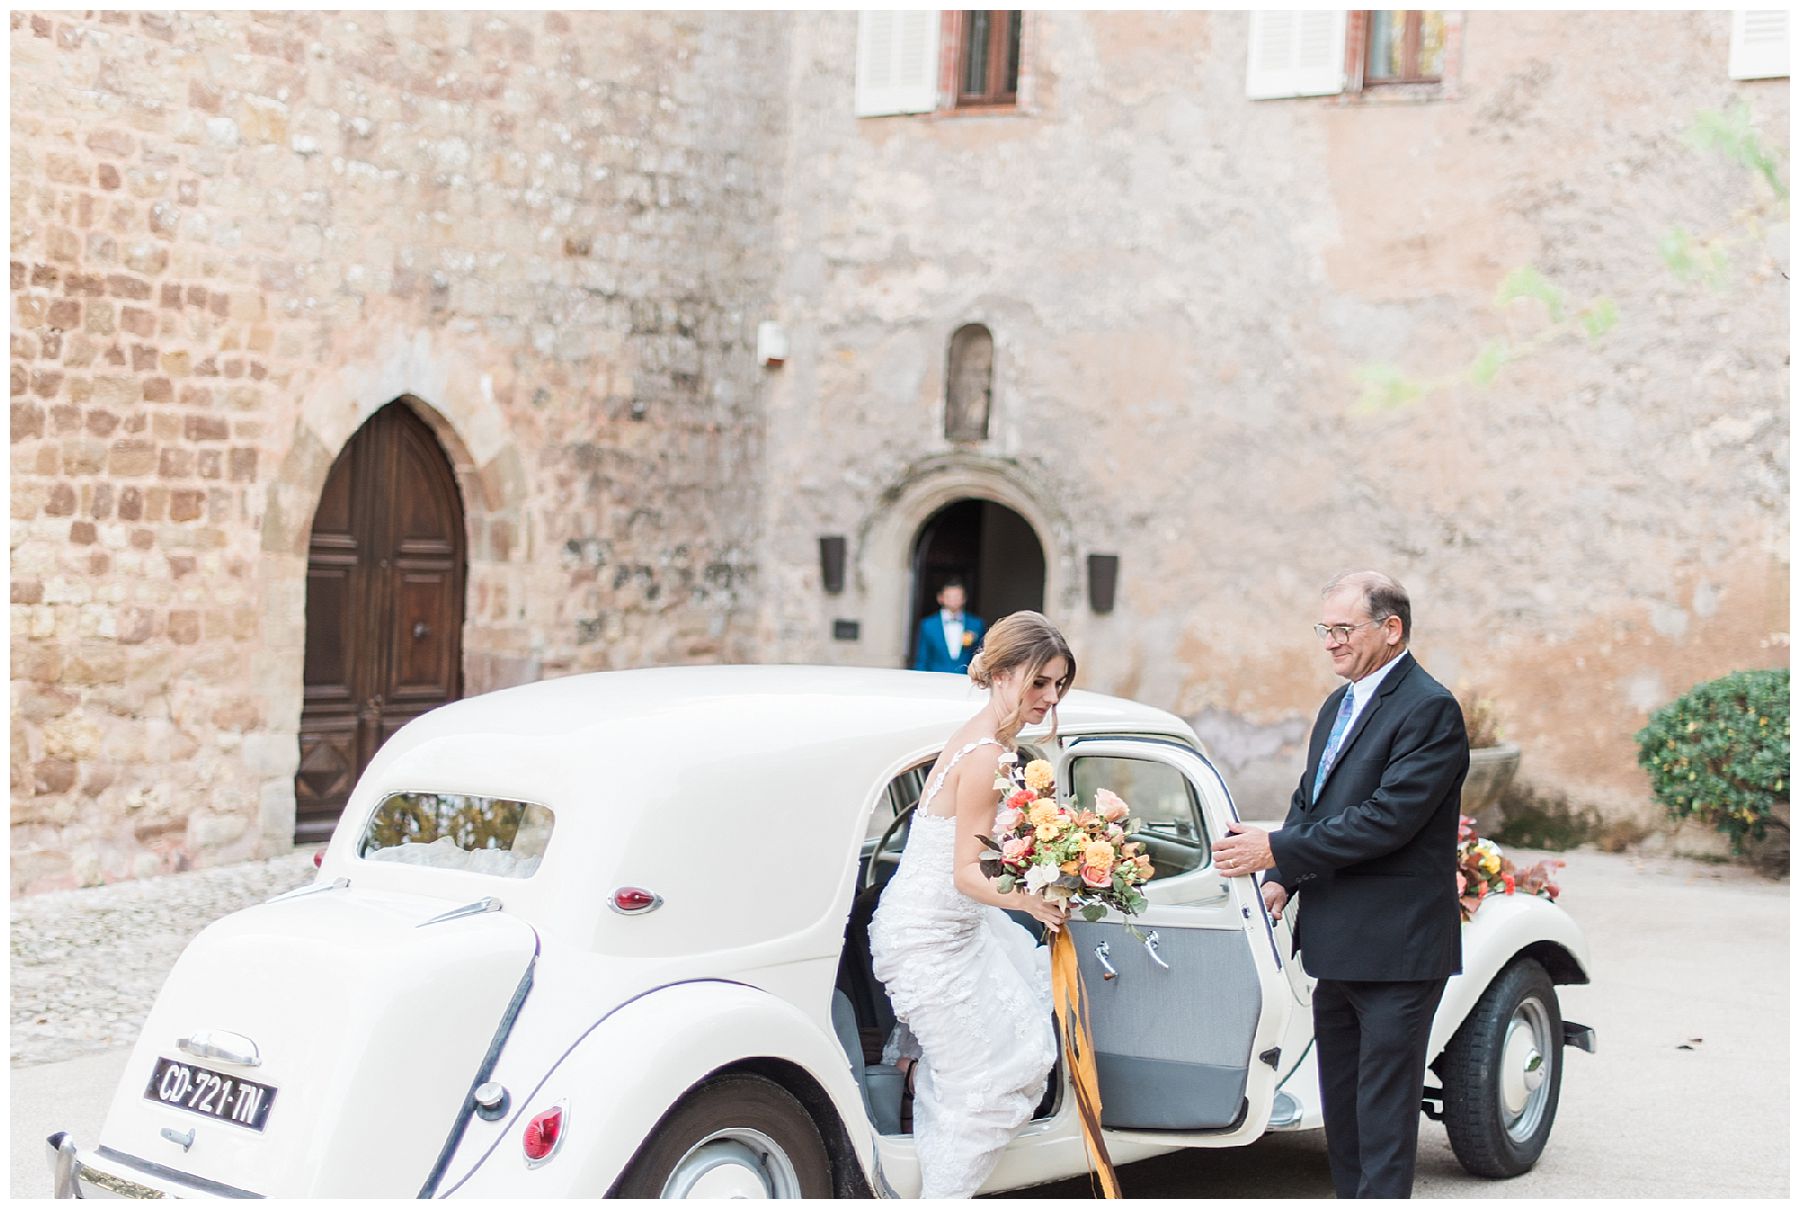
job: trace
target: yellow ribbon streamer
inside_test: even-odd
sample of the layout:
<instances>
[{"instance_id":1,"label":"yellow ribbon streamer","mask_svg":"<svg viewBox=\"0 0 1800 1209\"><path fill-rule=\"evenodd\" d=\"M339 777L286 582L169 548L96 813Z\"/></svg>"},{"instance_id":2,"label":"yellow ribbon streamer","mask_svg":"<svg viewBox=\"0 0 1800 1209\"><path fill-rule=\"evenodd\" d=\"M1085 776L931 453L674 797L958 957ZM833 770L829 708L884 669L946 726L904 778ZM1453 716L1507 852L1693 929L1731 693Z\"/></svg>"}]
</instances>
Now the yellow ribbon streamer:
<instances>
[{"instance_id":1,"label":"yellow ribbon streamer","mask_svg":"<svg viewBox=\"0 0 1800 1209\"><path fill-rule=\"evenodd\" d=\"M1084 991L1075 944L1067 924L1052 934L1050 949L1054 1011L1059 1024L1064 1057L1075 1094L1083 1136L1093 1171L1098 1175L1104 1199L1120 1199L1121 1190L1101 1132L1101 1106L1097 1070Z\"/></svg>"}]
</instances>

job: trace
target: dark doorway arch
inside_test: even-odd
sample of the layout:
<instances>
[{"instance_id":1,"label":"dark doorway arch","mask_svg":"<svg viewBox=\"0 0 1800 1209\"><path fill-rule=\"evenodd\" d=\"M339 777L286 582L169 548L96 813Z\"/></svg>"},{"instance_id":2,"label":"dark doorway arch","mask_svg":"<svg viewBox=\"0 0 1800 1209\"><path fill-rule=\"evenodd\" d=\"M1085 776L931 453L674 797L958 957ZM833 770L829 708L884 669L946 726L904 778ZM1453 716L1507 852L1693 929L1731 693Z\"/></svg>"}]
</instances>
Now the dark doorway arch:
<instances>
[{"instance_id":1,"label":"dark doorway arch","mask_svg":"<svg viewBox=\"0 0 1800 1209\"><path fill-rule=\"evenodd\" d=\"M309 541L303 698L295 819L295 842L327 840L360 773L383 742L409 720L461 695L464 592L466 557L463 504L450 460L425 421L398 400L377 411L350 440L331 468L315 513Z\"/></svg>"},{"instance_id":2,"label":"dark doorway arch","mask_svg":"<svg viewBox=\"0 0 1800 1209\"><path fill-rule=\"evenodd\" d=\"M912 557L912 585L906 665L910 667L916 652L918 621L937 608L936 595L947 579L960 579L968 592L968 610L989 623L1020 609L1043 610L1046 562L1041 541L1029 523L1013 509L987 499L960 499L937 510L923 522L914 543Z\"/></svg>"}]
</instances>

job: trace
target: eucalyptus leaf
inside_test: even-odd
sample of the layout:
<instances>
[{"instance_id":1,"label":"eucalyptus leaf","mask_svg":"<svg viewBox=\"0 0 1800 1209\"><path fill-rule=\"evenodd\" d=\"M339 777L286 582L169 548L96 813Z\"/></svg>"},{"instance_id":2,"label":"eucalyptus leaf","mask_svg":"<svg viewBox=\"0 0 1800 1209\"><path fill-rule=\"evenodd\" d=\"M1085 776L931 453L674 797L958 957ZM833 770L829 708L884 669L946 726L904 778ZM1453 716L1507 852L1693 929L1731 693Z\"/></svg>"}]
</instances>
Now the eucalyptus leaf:
<instances>
[{"instance_id":1,"label":"eucalyptus leaf","mask_svg":"<svg viewBox=\"0 0 1800 1209\"><path fill-rule=\"evenodd\" d=\"M1086 922L1092 923L1097 922L1105 916L1107 909L1104 905L1097 903L1085 905L1081 910L1081 915Z\"/></svg>"}]
</instances>

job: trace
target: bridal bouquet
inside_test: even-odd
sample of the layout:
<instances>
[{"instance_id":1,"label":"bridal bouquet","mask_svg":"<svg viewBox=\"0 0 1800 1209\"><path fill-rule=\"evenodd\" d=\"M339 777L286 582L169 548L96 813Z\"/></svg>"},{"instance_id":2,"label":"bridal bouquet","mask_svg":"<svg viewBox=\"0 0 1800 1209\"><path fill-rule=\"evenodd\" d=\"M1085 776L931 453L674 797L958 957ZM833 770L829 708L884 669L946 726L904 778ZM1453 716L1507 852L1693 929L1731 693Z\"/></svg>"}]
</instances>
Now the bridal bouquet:
<instances>
[{"instance_id":1,"label":"bridal bouquet","mask_svg":"<svg viewBox=\"0 0 1800 1209\"><path fill-rule=\"evenodd\" d=\"M1091 807L1082 808L1073 795L1059 801L1051 765L1041 759L1019 766L1016 756L1003 756L994 787L1005 794L995 820L995 836L982 835L982 869L1002 894L1016 890L1077 907L1087 922L1099 921L1109 907L1128 916L1142 911L1146 900L1137 887L1155 875L1142 844L1125 840L1126 833L1140 829L1141 822L1129 819L1130 806L1108 789L1097 789Z\"/></svg>"}]
</instances>

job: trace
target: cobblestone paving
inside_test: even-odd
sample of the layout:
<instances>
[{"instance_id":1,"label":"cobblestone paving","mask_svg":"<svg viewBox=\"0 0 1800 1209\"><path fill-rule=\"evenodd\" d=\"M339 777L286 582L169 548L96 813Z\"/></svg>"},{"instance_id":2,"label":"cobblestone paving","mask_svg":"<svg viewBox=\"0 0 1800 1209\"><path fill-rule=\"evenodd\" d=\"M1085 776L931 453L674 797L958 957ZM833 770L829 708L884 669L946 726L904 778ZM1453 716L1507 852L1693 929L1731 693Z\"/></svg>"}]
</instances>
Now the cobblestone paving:
<instances>
[{"instance_id":1,"label":"cobblestone paving","mask_svg":"<svg viewBox=\"0 0 1800 1209\"><path fill-rule=\"evenodd\" d=\"M155 995L187 943L211 921L311 881L315 872L310 848L272 859L92 888L40 894L13 901L11 913L11 1066L18 1067L54 1062L124 1046L134 1042Z\"/></svg>"}]
</instances>

